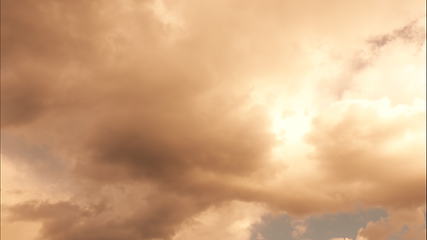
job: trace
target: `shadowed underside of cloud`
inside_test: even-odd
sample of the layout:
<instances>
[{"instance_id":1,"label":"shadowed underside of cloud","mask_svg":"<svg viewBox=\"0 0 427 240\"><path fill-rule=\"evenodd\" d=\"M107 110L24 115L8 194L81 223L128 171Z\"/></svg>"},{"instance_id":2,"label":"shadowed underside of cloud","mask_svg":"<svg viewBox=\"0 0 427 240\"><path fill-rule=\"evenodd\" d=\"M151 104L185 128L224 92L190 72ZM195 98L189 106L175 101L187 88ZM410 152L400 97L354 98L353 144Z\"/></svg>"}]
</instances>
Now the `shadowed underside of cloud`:
<instances>
[{"instance_id":1,"label":"shadowed underside of cloud","mask_svg":"<svg viewBox=\"0 0 427 240\"><path fill-rule=\"evenodd\" d=\"M165 239L249 239L251 224L268 211L284 212L298 217L351 210L357 207L383 207L395 212L424 207L425 197L424 133L425 111L419 71L425 49L424 29L419 18L419 1L392 1L386 6L380 1L341 2L335 1L316 3L301 1L213 1L202 4L197 1L66 1L6 1L1 2L2 82L1 95L2 149L3 160L26 175L22 184L39 188L36 182L51 183L66 199L58 199L48 194L6 203L7 220L11 222L35 221L41 224L39 238L52 240ZM272 126L271 112L275 105L285 106L279 116L288 108L306 113L311 126L300 139L279 140ZM370 233L386 223L371 223L360 231L360 236L372 239ZM394 70L393 78L380 74L398 64L413 64ZM408 81L412 83L398 89L380 88L386 81L393 87ZM366 14L347 14L355 9L366 10ZM202 227L210 224L223 230L214 231ZM276 157L274 149L283 149L284 154ZM365 54L355 61L355 52L361 51ZM286 135L296 130L284 125ZM286 154L291 151L300 152L297 158ZM288 145L297 141L305 148ZM396 8L406 12L395 17Z\"/></svg>"}]
</instances>

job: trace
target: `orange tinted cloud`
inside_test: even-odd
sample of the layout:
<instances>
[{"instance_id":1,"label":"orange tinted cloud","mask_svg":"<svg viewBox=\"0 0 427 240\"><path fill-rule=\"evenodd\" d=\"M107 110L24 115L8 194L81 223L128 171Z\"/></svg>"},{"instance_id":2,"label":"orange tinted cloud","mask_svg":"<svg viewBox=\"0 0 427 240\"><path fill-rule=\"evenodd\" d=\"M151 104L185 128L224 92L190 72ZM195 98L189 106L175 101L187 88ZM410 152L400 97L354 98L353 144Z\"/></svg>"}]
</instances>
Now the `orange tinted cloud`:
<instances>
[{"instance_id":1,"label":"orange tinted cloud","mask_svg":"<svg viewBox=\"0 0 427 240\"><path fill-rule=\"evenodd\" d=\"M10 199L6 205L8 222L34 221L41 224L40 236L45 239L168 239L186 236L199 239L203 227L190 232L191 221L198 217L243 208L237 201L263 205L266 209L300 216L352 210L358 207L382 206L392 210L413 209L424 205L425 197L424 133L425 129L425 93L421 89L425 72L425 29L420 18L424 13L420 9L421 1L400 2L364 1L352 2L332 1L317 3L302 1L212 1L202 3L198 1L65 1L2 1L2 86L1 90L2 152L11 167L28 174L21 186L5 183L10 190L28 190L25 185L47 192L44 183L52 184L49 194ZM229 214L246 234L217 235L231 238L248 238L248 228L265 212L260 210L248 215ZM296 235L306 230L304 224L296 224ZM220 222L214 225L223 228Z\"/></svg>"}]
</instances>

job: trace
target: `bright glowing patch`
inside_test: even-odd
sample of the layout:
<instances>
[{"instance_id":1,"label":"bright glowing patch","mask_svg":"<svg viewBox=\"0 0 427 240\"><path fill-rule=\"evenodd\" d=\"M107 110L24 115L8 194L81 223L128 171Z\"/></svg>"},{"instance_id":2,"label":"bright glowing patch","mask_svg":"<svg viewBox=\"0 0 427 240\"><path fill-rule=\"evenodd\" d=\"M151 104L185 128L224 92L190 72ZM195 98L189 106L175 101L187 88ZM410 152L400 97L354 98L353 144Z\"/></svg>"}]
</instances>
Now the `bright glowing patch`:
<instances>
[{"instance_id":1,"label":"bright glowing patch","mask_svg":"<svg viewBox=\"0 0 427 240\"><path fill-rule=\"evenodd\" d=\"M274 111L272 115L272 129L278 140L283 140L289 142L293 142L293 143L302 141L305 134L309 131L310 127L310 118L304 112L300 111L288 116L279 110L280 111Z\"/></svg>"}]
</instances>

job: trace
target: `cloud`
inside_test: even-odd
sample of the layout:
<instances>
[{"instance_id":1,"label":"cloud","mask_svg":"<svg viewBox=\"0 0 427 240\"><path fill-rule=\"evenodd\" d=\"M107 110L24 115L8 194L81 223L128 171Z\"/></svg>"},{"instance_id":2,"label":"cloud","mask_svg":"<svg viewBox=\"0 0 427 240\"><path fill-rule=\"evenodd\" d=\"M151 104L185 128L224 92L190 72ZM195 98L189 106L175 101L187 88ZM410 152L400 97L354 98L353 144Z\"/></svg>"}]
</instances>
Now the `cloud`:
<instances>
[{"instance_id":1,"label":"cloud","mask_svg":"<svg viewBox=\"0 0 427 240\"><path fill-rule=\"evenodd\" d=\"M258 204L234 201L229 204L222 204L208 209L196 216L193 221L189 222L186 227L177 232L173 239L174 240L197 239L204 240L227 239L244 240L249 238L251 234L251 226L256 223L261 221L261 217L266 213L266 209L262 206ZM262 236L257 237L262 239Z\"/></svg>"},{"instance_id":2,"label":"cloud","mask_svg":"<svg viewBox=\"0 0 427 240\"><path fill-rule=\"evenodd\" d=\"M158 236L163 236L167 239L172 239L176 240L185 239L246 239L250 236L250 226L259 220L265 211L261 206L255 204L236 202L214 206L196 215L192 221L184 221L183 217L192 209L198 208L189 201L175 197L166 199L163 195L161 201L155 204L151 203L145 207L137 209L129 215L125 215L121 211L119 215L112 214L113 210L101 204L89 206L80 206L67 201L53 203L45 202L28 202L17 204L7 209L11 212L8 221L38 221L42 222L41 234L52 239L58 240L75 239L154 239ZM175 233L176 227L183 223L185 227ZM182 209L177 212L177 208Z\"/></svg>"},{"instance_id":3,"label":"cloud","mask_svg":"<svg viewBox=\"0 0 427 240\"><path fill-rule=\"evenodd\" d=\"M2 2L1 106L2 144L5 166L17 172L23 183L7 185L14 191L37 189L21 198L11 198L7 210L11 222L40 222L40 238L52 240L83 239L168 239L214 237L236 239L247 239L251 224L267 211L284 212L297 216L352 210L359 205L388 207L394 210L418 208L424 203L425 171L423 167L425 109L415 101L423 98L420 68L425 61L419 52L425 42L420 36L419 18L421 1L392 1L384 7L383 1L364 1L352 2L330 1L319 3L300 1L210 1L202 4L198 1L75 1L69 2L24 0ZM285 137L281 140L272 129L272 114ZM295 238L305 233L305 224L295 223ZM385 69L390 69L395 77L387 89ZM369 52L367 58L355 58L359 49ZM406 81L412 82L405 87L399 87ZM17 176L8 175L7 182ZM397 68L401 62L406 68Z\"/></svg>"},{"instance_id":4,"label":"cloud","mask_svg":"<svg viewBox=\"0 0 427 240\"><path fill-rule=\"evenodd\" d=\"M307 227L303 220L295 220L293 221L292 221L291 225L293 229L292 232L292 236L294 239L298 239L307 231Z\"/></svg>"},{"instance_id":5,"label":"cloud","mask_svg":"<svg viewBox=\"0 0 427 240\"><path fill-rule=\"evenodd\" d=\"M314 124L316 130L309 135L310 140L316 148L316 155L321 167L328 171L327 176L343 183L347 182L359 185L360 194L366 191L371 193L364 196L351 196L370 203L396 207L401 206L409 207L423 204L425 195L425 168L420 168L424 153L423 139L425 138L424 111L423 105L409 107L399 106L393 107L385 100L375 102L365 101L344 101L323 112L321 116L317 117Z\"/></svg>"},{"instance_id":6,"label":"cloud","mask_svg":"<svg viewBox=\"0 0 427 240\"><path fill-rule=\"evenodd\" d=\"M391 33L380 36L375 37L368 41L369 43L373 45L374 48L380 48L391 42L396 40L400 38L401 39L413 42L414 41L418 42L422 44L424 40L425 30L426 29L421 26L420 22L425 19L418 19L414 21L413 21L405 26L395 30Z\"/></svg>"},{"instance_id":7,"label":"cloud","mask_svg":"<svg viewBox=\"0 0 427 240\"><path fill-rule=\"evenodd\" d=\"M80 206L68 201L51 203L47 202L28 202L15 205L9 208L10 214L10 221L38 221L42 223L41 234L51 239L59 240L76 239L151 239L161 236L170 239L176 227L186 219L186 215L198 208L197 206L193 206L191 202L178 198L162 196L162 199L158 199L156 204L150 204L150 208L139 209L134 213L128 216L118 215L111 216L111 210L105 209L103 205L85 206Z\"/></svg>"},{"instance_id":8,"label":"cloud","mask_svg":"<svg viewBox=\"0 0 427 240\"><path fill-rule=\"evenodd\" d=\"M369 222L366 227L360 229L357 236L356 240L365 240L376 239L380 240L385 239L389 239L393 237L397 237L404 240L409 239L424 239L426 234L425 221L425 210L419 207L418 209L400 210L391 211L389 216L378 221L374 222Z\"/></svg>"}]
</instances>

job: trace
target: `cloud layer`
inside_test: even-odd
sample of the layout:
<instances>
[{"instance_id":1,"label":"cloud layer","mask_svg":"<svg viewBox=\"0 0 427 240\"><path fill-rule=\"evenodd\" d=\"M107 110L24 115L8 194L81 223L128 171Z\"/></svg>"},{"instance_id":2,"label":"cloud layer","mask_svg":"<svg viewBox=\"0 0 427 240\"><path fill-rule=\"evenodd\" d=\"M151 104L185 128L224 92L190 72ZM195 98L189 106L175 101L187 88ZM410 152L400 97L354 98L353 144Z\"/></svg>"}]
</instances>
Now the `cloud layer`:
<instances>
[{"instance_id":1,"label":"cloud layer","mask_svg":"<svg viewBox=\"0 0 427 240\"><path fill-rule=\"evenodd\" d=\"M208 1L110 1L6 1L2 1L1 108L2 138L2 160L10 173L3 179L8 201L4 202L9 230L13 223L37 222L38 238L51 240L164 239L248 239L251 225L268 212L285 213L299 217L371 207L383 207L398 214L396 219L370 224L359 231L360 239L376 239L374 232L385 224L400 227L400 213L425 207L425 27L422 1L391 1L386 5L381 1L325 1L316 3L305 1ZM295 221L295 237L305 233L305 224ZM11 230L6 237L18 236Z\"/></svg>"}]
</instances>

